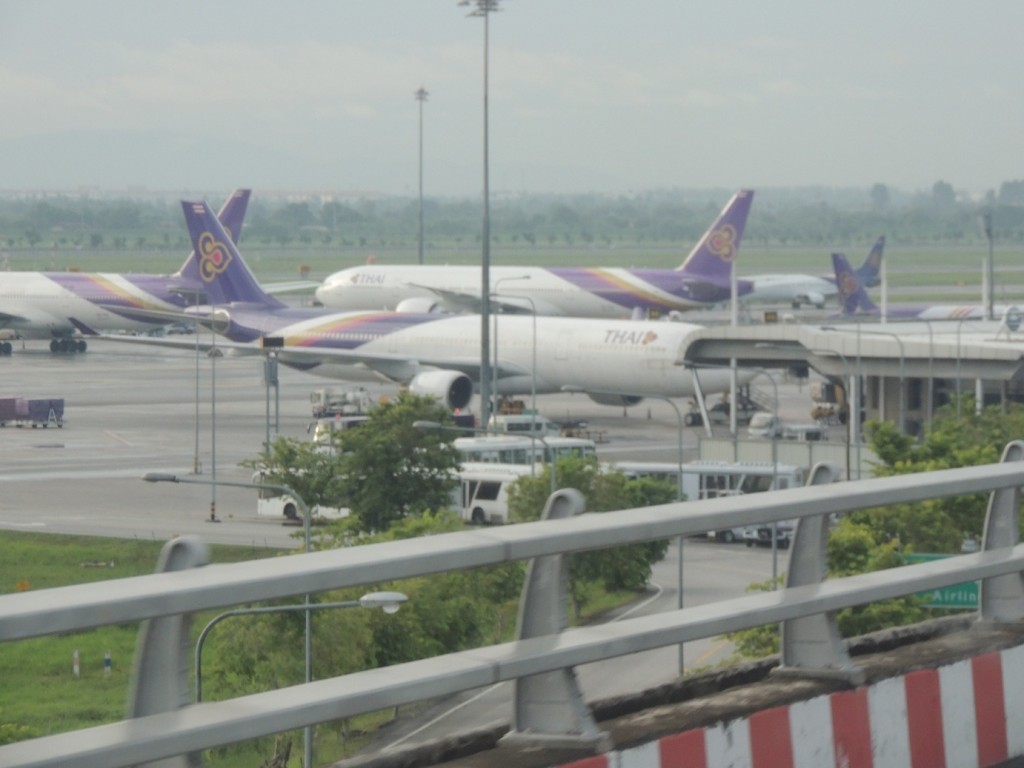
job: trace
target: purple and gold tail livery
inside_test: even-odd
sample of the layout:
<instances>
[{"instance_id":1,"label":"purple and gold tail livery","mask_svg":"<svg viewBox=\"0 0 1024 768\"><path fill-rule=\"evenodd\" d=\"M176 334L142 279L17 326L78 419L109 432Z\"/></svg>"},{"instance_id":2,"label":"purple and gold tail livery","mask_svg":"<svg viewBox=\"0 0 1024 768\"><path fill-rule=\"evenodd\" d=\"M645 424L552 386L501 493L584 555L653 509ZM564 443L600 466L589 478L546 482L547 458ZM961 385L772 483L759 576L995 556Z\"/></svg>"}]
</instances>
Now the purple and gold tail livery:
<instances>
[{"instance_id":1,"label":"purple and gold tail livery","mask_svg":"<svg viewBox=\"0 0 1024 768\"><path fill-rule=\"evenodd\" d=\"M743 189L736 193L725 206L717 219L696 245L677 271L714 282L728 284L733 264L737 257L743 233L753 198L753 190Z\"/></svg>"}]
</instances>

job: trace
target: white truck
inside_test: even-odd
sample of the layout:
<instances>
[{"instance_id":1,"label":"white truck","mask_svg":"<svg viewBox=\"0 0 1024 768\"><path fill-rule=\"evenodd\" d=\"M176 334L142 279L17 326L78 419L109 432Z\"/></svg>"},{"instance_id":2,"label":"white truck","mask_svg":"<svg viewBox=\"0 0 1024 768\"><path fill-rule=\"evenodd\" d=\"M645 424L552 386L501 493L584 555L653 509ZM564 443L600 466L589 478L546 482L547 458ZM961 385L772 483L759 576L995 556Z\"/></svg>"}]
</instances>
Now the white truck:
<instances>
[{"instance_id":1,"label":"white truck","mask_svg":"<svg viewBox=\"0 0 1024 768\"><path fill-rule=\"evenodd\" d=\"M751 418L748 428L748 438L782 439L806 441L819 441L827 439L827 428L819 424L787 424L780 420L775 414L761 411L757 413Z\"/></svg>"},{"instance_id":2,"label":"white truck","mask_svg":"<svg viewBox=\"0 0 1024 768\"><path fill-rule=\"evenodd\" d=\"M369 391L362 387L340 389L332 388L320 388L313 391L310 396L313 416L318 419L329 416L344 416L364 414L373 406L375 402Z\"/></svg>"}]
</instances>

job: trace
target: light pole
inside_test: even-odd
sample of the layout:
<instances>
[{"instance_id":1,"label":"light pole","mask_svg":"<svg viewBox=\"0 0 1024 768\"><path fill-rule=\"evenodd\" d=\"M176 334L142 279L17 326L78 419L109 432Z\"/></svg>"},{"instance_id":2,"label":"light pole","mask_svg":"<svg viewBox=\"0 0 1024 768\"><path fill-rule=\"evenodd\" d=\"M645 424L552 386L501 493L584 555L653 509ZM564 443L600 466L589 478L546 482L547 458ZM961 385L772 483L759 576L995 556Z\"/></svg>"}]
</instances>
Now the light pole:
<instances>
[{"instance_id":1,"label":"light pole","mask_svg":"<svg viewBox=\"0 0 1024 768\"><path fill-rule=\"evenodd\" d=\"M274 490L292 497L302 512L304 524L304 552L311 552L311 515L308 505L294 490L285 484L262 483L244 483L229 481L217 481L214 473L211 480L179 476L172 473L162 473L154 472L145 474L142 479L147 482L166 482L190 484L212 485L215 492L217 485L245 488ZM302 607L305 611L305 683L312 682L312 644L310 595L306 593ZM310 768L312 756L312 729L308 725L304 730L304 743L305 767Z\"/></svg>"},{"instance_id":2,"label":"light pole","mask_svg":"<svg viewBox=\"0 0 1024 768\"><path fill-rule=\"evenodd\" d=\"M490 359L490 228L489 201L489 64L489 15L499 10L500 0L460 0L459 6L476 6L468 15L472 17L484 17L483 101L483 196L481 284L481 365L480 388L481 417L485 425L489 422L489 414L491 392Z\"/></svg>"},{"instance_id":3,"label":"light pole","mask_svg":"<svg viewBox=\"0 0 1024 768\"><path fill-rule=\"evenodd\" d=\"M494 404L493 413L497 415L499 408L499 401L500 397L498 385L499 353L499 316L501 312L500 304L498 310L492 313L494 317L494 349L493 378ZM500 278L495 282L491 297L495 298L499 296L499 287L502 282L509 281L530 279L530 275L508 276ZM534 313L534 359L533 366L535 379L536 360L535 356L536 350L536 340L535 336L536 318ZM530 306L535 306L532 301ZM532 428L535 429L535 422Z\"/></svg>"},{"instance_id":4,"label":"light pole","mask_svg":"<svg viewBox=\"0 0 1024 768\"><path fill-rule=\"evenodd\" d=\"M772 489L776 491L778 482L778 461L777 450L778 430L781 423L779 417L779 396L777 383L769 371L763 367L735 365L735 359L727 366L718 366L699 363L690 363L686 365L701 368L710 368L727 367L734 373L739 370L749 371L753 373L753 377L762 376L766 377L773 387L773 413L776 426L772 431L771 442ZM778 569L778 521L772 521L772 579L773 589L777 589ZM767 348L769 344L757 345L762 348ZM734 413L736 409L735 401L731 409Z\"/></svg>"},{"instance_id":5,"label":"light pole","mask_svg":"<svg viewBox=\"0 0 1024 768\"><path fill-rule=\"evenodd\" d=\"M413 422L413 428L424 430L433 429L474 434L485 434L488 430L445 425L438 422L426 420L418 420ZM550 490L553 494L557 489L556 456L543 436L531 434L532 435L516 435L529 437L532 441L541 443L544 448L544 455L550 457L551 475Z\"/></svg>"},{"instance_id":6,"label":"light pole","mask_svg":"<svg viewBox=\"0 0 1024 768\"><path fill-rule=\"evenodd\" d=\"M847 411L846 433L846 470L847 480L852 480L851 469L850 450L854 432L851 428L855 415L854 410L859 424L859 413L860 405L858 392L859 386L859 381L854 386L850 386L853 376L847 359L843 353L835 349L821 348L808 348L812 354L824 354L830 356L837 356L842 360L846 381L844 387L846 391ZM860 479L860 441L858 433L857 438L857 449L858 479ZM822 330L834 330L836 329L827 327Z\"/></svg>"},{"instance_id":7,"label":"light pole","mask_svg":"<svg viewBox=\"0 0 1024 768\"><path fill-rule=\"evenodd\" d=\"M418 163L419 173L418 247L418 264L422 265L424 261L424 238L423 215L423 105L429 94L422 86L413 94L419 103L419 129L418 133L419 143Z\"/></svg>"},{"instance_id":8,"label":"light pole","mask_svg":"<svg viewBox=\"0 0 1024 768\"><path fill-rule=\"evenodd\" d=\"M988 243L988 253L984 273L984 279L983 300L985 308L985 320L994 320L993 296L994 292L994 268L993 237L992 216L991 212L985 212L982 217L983 230Z\"/></svg>"},{"instance_id":9,"label":"light pole","mask_svg":"<svg viewBox=\"0 0 1024 768\"><path fill-rule=\"evenodd\" d=\"M900 351L899 383L898 422L901 434L905 427L905 414L904 410L905 396L905 354L903 341L897 333L885 331L869 331L869 333L875 333L890 336L898 343ZM859 469L858 471L858 480L859 478Z\"/></svg>"},{"instance_id":10,"label":"light pole","mask_svg":"<svg viewBox=\"0 0 1024 768\"><path fill-rule=\"evenodd\" d=\"M675 412L678 424L677 435L677 489L676 502L683 502L683 466L684 462L683 449L683 432L684 422L682 414L674 401L667 397L658 397L670 405ZM677 588L678 592L677 607L681 610L684 606L684 598L683 594L684 588L684 538L681 534L677 539L678 561ZM684 658L684 643L679 643L679 670L681 675L685 673Z\"/></svg>"},{"instance_id":11,"label":"light pole","mask_svg":"<svg viewBox=\"0 0 1024 768\"><path fill-rule=\"evenodd\" d=\"M199 704L202 700L202 649L207 636L214 626L224 620L233 616L296 612L301 611L318 611L330 609L355 607L372 608L380 608L384 613L393 614L399 610L401 604L408 599L405 594L398 592L371 592L356 600L322 603L311 605L296 605L276 606L236 609L219 614L209 621L200 633L195 647L194 660L195 702Z\"/></svg>"}]
</instances>

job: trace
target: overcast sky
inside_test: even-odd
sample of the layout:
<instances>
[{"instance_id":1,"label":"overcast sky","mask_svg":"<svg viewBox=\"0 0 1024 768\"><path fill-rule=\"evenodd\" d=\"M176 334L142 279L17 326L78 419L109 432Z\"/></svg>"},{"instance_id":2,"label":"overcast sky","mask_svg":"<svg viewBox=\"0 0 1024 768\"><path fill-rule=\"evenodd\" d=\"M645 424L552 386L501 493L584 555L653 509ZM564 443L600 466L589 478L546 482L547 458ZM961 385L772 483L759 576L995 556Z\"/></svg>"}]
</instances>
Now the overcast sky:
<instances>
[{"instance_id":1,"label":"overcast sky","mask_svg":"<svg viewBox=\"0 0 1024 768\"><path fill-rule=\"evenodd\" d=\"M720 188L796 186L868 187L878 181L906 191L928 190L938 179L977 194L1024 176L1024 7L1022 0L832 0L718 0L700 3L681 0L506 0L490 21L490 185L492 192L637 192L660 188ZM150 189L319 189L417 195L419 107L413 93L422 86L430 93L423 109L425 195L477 195L482 190L484 22L453 0L103 0L3 0L0 6L0 188L146 187Z\"/></svg>"}]
</instances>

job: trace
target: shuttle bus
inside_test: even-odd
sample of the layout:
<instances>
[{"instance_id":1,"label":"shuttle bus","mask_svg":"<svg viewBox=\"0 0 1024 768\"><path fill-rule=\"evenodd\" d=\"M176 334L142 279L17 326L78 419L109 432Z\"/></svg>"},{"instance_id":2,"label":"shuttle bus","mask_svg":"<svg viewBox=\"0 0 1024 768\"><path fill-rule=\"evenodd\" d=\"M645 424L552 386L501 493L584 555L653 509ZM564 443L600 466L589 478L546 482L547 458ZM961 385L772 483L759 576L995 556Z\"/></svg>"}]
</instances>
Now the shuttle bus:
<instances>
[{"instance_id":1,"label":"shuttle bus","mask_svg":"<svg viewBox=\"0 0 1024 768\"><path fill-rule=\"evenodd\" d=\"M463 461L476 463L529 464L550 461L552 452L557 458L575 457L580 458L597 458L596 446L593 440L581 438L559 437L545 437L543 440L519 435L488 435L484 436L462 437L454 439L454 447L460 451Z\"/></svg>"},{"instance_id":2,"label":"shuttle bus","mask_svg":"<svg viewBox=\"0 0 1024 768\"><path fill-rule=\"evenodd\" d=\"M681 489L687 501L714 498L719 496L745 494L803 486L806 482L806 472L804 468L793 465L764 463L751 463L701 460L682 464L683 471ZM610 464L609 469L620 471L630 477L650 477L670 482L675 485L679 482L679 464L668 462L626 462ZM708 537L727 543L744 541L745 530L741 528L709 531Z\"/></svg>"},{"instance_id":3,"label":"shuttle bus","mask_svg":"<svg viewBox=\"0 0 1024 768\"><path fill-rule=\"evenodd\" d=\"M535 469L529 464L502 464L482 462L464 462L461 469L458 473L459 485L455 492L456 498L455 506L464 520L476 524L503 524L508 522L508 494L509 486L521 477L530 475Z\"/></svg>"}]
</instances>

